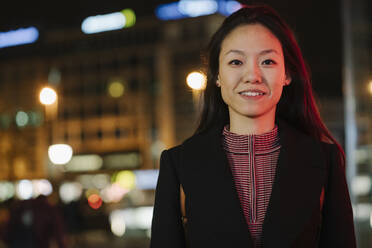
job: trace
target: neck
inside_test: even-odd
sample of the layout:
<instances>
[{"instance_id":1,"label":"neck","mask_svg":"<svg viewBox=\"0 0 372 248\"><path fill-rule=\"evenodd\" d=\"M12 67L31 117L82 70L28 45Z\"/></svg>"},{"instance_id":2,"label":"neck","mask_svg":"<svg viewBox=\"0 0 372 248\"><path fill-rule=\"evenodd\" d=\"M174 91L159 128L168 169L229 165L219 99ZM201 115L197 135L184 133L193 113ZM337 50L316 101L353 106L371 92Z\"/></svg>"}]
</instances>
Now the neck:
<instances>
[{"instance_id":1,"label":"neck","mask_svg":"<svg viewBox=\"0 0 372 248\"><path fill-rule=\"evenodd\" d=\"M244 135L253 134L258 135L266 133L274 129L275 125L275 114L273 115L264 115L259 117L249 118L251 117L242 116L230 115L230 132L236 133L237 134Z\"/></svg>"}]
</instances>

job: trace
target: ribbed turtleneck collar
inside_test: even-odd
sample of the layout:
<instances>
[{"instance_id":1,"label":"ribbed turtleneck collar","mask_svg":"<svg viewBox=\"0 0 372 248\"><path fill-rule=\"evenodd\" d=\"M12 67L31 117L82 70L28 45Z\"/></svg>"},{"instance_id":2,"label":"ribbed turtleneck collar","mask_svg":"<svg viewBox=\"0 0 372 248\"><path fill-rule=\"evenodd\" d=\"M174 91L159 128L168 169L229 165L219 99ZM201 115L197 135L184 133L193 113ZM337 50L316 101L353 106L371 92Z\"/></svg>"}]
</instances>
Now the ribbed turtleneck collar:
<instances>
[{"instance_id":1,"label":"ribbed turtleneck collar","mask_svg":"<svg viewBox=\"0 0 372 248\"><path fill-rule=\"evenodd\" d=\"M274 129L266 133L258 135L253 134L251 135L240 135L229 131L229 125L225 125L223 129L223 143L224 149L230 152L237 153L246 153L265 154L270 153L280 148L278 129L278 125L275 125Z\"/></svg>"}]
</instances>

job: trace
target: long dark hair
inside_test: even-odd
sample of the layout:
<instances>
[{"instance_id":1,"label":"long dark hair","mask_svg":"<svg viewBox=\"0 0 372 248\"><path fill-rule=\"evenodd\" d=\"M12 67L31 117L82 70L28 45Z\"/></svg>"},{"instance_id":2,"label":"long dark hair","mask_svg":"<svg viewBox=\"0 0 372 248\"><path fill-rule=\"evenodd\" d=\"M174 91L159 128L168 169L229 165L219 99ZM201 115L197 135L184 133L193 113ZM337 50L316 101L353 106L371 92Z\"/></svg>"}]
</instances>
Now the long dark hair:
<instances>
[{"instance_id":1,"label":"long dark hair","mask_svg":"<svg viewBox=\"0 0 372 248\"><path fill-rule=\"evenodd\" d=\"M291 29L277 13L274 9L266 5L250 5L243 7L225 19L221 26L212 37L208 47L207 62L207 84L202 96L203 105L199 123L195 133L201 133L216 125L223 125L229 123L229 115L228 108L221 96L221 91L216 85L219 68L219 56L222 42L229 33L239 26L250 24L261 24L270 30L280 42L282 46L284 56L286 73L293 79L289 85L284 87L281 98L276 109L276 117L284 120L296 128L318 140L336 144L344 161L344 153L342 148L339 143L335 140L321 119L313 94L312 86L309 71L306 65L298 44Z\"/></svg>"}]
</instances>

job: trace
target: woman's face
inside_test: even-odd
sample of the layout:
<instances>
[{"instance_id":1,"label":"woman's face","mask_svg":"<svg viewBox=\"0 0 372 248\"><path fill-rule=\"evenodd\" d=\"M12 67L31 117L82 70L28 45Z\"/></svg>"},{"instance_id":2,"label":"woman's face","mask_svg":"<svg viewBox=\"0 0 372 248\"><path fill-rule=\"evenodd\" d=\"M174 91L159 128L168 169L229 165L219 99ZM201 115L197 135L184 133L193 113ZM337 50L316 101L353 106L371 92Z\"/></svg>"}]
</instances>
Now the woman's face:
<instances>
[{"instance_id":1,"label":"woman's face","mask_svg":"<svg viewBox=\"0 0 372 248\"><path fill-rule=\"evenodd\" d=\"M275 114L276 106L280 99L283 86L290 83L290 78L286 77L284 59L281 43L267 28L260 24L247 24L236 28L225 38L221 45L221 49L219 57L219 75L216 84L221 87L221 94L224 101L228 106L230 119L251 118L257 118L264 117L269 115L274 118Z\"/></svg>"}]
</instances>

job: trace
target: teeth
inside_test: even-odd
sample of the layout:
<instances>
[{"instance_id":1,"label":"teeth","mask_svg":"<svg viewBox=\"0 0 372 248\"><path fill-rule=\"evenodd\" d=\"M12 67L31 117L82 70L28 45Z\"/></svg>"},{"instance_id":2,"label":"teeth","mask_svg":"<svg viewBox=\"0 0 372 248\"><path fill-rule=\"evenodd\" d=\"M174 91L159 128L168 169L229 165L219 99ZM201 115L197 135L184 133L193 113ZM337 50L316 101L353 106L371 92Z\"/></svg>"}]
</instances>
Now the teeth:
<instances>
[{"instance_id":1,"label":"teeth","mask_svg":"<svg viewBox=\"0 0 372 248\"><path fill-rule=\"evenodd\" d=\"M240 93L241 95L254 96L263 95L265 93L253 92L242 92Z\"/></svg>"}]
</instances>

